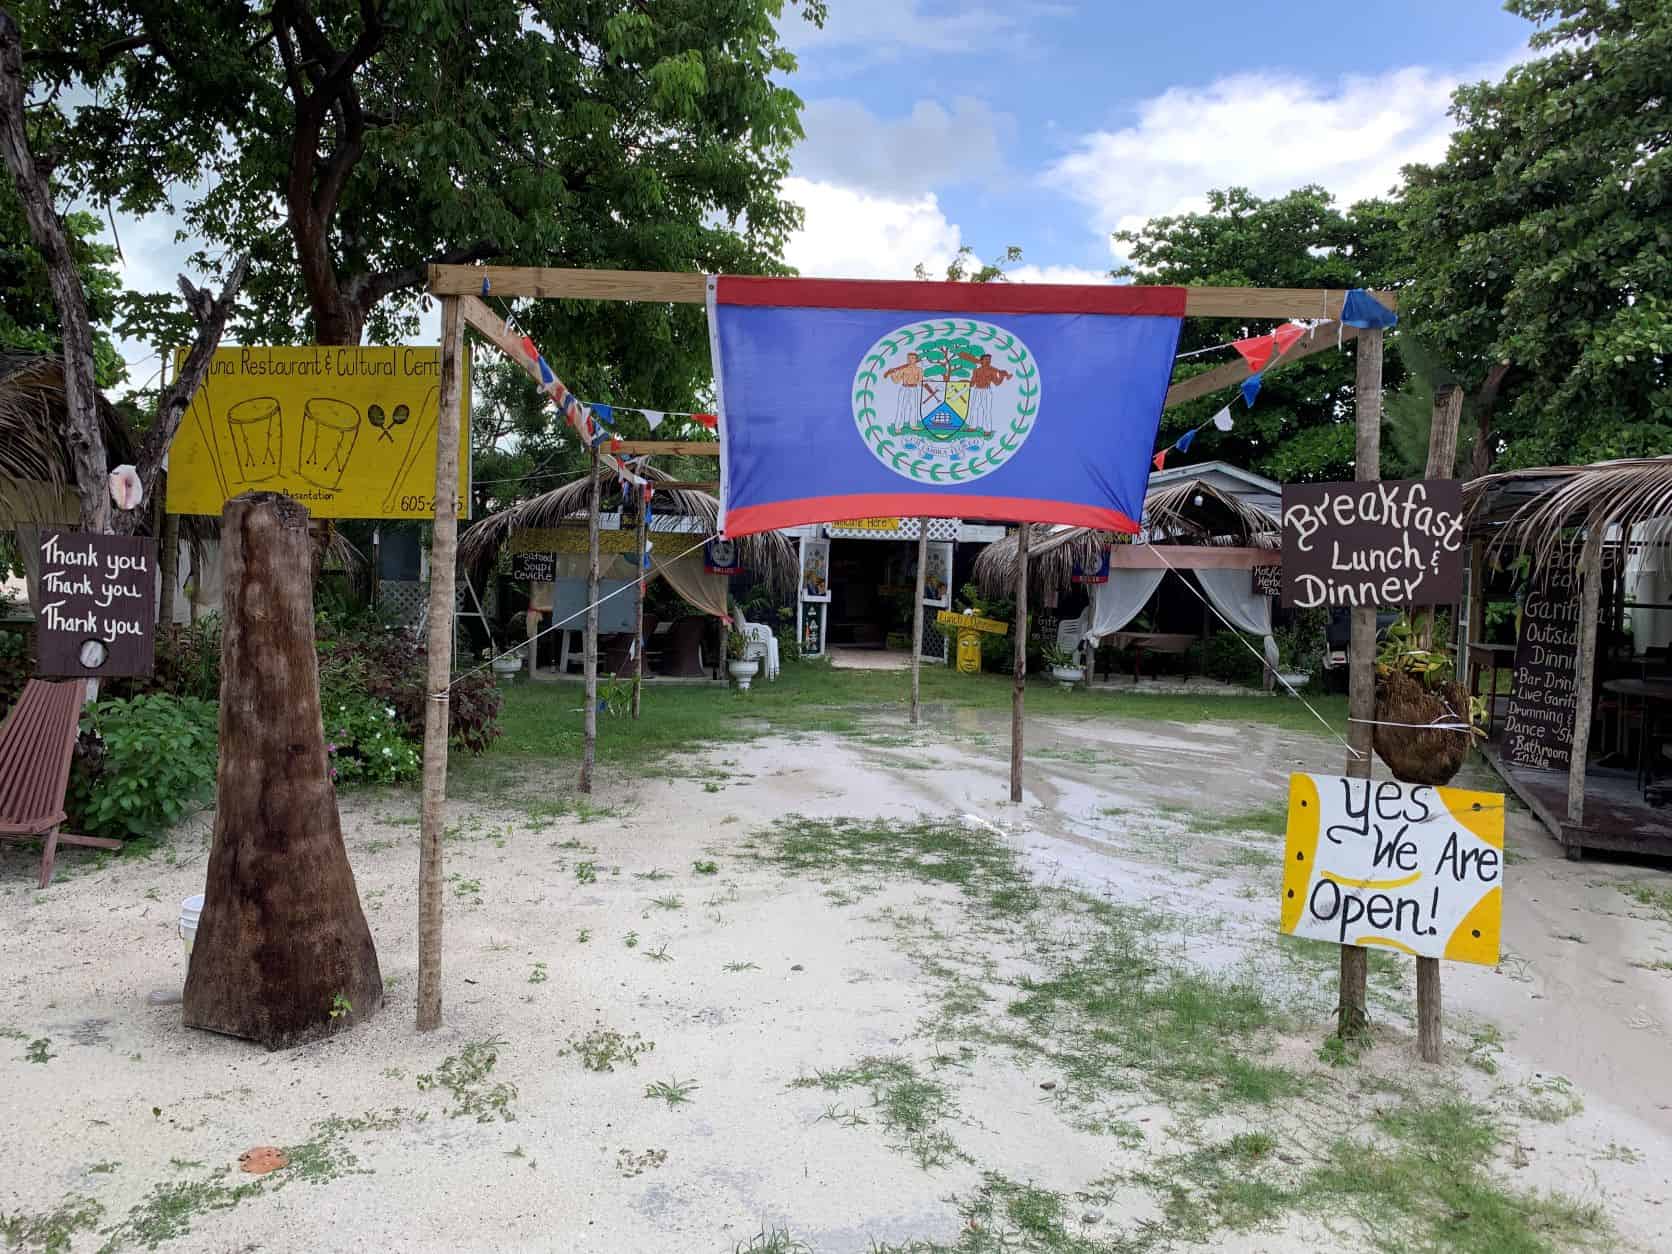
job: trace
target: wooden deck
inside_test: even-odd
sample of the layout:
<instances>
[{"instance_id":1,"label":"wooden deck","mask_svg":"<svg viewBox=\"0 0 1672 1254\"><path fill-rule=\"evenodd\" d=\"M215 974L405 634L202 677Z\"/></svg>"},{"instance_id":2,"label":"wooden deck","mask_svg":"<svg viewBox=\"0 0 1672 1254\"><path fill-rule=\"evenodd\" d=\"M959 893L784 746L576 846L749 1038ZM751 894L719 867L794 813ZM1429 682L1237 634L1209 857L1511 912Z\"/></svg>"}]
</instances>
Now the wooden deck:
<instances>
[{"instance_id":1,"label":"wooden deck","mask_svg":"<svg viewBox=\"0 0 1672 1254\"><path fill-rule=\"evenodd\" d=\"M1587 771L1584 821L1578 828L1567 822L1567 771L1539 770L1513 766L1503 760L1501 739L1496 737L1480 746L1482 754L1512 792L1526 804L1564 848L1569 860L1578 860L1587 848L1672 858L1672 807L1652 808L1644 802L1633 771L1594 767Z\"/></svg>"}]
</instances>

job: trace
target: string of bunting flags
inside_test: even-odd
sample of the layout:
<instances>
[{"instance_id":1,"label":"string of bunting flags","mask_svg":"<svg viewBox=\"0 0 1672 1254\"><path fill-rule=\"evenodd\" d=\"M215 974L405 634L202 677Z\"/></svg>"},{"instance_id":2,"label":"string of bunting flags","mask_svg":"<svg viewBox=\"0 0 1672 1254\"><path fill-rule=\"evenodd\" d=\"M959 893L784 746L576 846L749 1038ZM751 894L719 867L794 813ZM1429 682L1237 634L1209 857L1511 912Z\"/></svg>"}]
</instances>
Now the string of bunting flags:
<instances>
[{"instance_id":1,"label":"string of bunting flags","mask_svg":"<svg viewBox=\"0 0 1672 1254\"><path fill-rule=\"evenodd\" d=\"M1232 347L1245 360L1251 373L1239 386L1239 395L1247 409L1252 410L1261 389L1264 371L1282 360L1313 328L1316 322L1288 322L1266 334L1233 341L1215 348ZM1338 349L1342 326L1352 326L1359 329L1385 329L1397 325L1398 317L1363 289L1352 289L1346 295L1338 325ZM1164 470L1168 452L1187 452L1199 431L1211 424L1219 432L1234 430L1235 422L1231 412L1234 399L1201 424L1184 432L1173 444L1157 452L1152 459L1156 471Z\"/></svg>"}]
</instances>

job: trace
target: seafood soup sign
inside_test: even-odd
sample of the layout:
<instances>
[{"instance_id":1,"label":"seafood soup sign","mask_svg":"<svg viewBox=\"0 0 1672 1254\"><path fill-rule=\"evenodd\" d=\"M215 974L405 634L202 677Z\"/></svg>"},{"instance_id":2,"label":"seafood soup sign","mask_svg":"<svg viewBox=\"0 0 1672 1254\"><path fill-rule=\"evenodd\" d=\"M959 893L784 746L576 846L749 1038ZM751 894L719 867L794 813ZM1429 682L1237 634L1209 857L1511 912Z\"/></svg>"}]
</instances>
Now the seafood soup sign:
<instances>
[{"instance_id":1,"label":"seafood soup sign","mask_svg":"<svg viewBox=\"0 0 1672 1254\"><path fill-rule=\"evenodd\" d=\"M1343 945L1378 946L1418 956L1493 965L1499 960L1503 873L1504 801L1503 795L1397 782L1298 773L1291 775L1280 919L1281 932Z\"/></svg>"},{"instance_id":2,"label":"seafood soup sign","mask_svg":"<svg viewBox=\"0 0 1672 1254\"><path fill-rule=\"evenodd\" d=\"M432 347L313 346L309 347L238 347L218 349L170 448L167 510L173 514L219 515L226 500L251 490L282 491L302 502L316 518L434 518L436 499L435 473L440 391L440 349ZM460 517L467 517L469 475L468 368L462 377L459 476L454 492Z\"/></svg>"}]
</instances>

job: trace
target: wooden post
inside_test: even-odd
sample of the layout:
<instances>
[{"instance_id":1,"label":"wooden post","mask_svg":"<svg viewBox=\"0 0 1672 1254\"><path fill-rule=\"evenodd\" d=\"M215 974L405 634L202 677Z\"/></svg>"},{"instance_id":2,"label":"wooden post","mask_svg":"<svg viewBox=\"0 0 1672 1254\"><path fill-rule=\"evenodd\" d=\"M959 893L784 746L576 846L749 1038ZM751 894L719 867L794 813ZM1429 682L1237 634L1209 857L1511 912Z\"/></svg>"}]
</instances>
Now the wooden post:
<instances>
[{"instance_id":1,"label":"wooden post","mask_svg":"<svg viewBox=\"0 0 1672 1254\"><path fill-rule=\"evenodd\" d=\"M1369 780L1372 766L1372 737L1375 702L1376 607L1352 608L1349 659L1349 751L1345 775ZM1379 480L1383 331L1375 329L1360 332L1356 354L1355 408L1356 441L1355 480L1362 482ZM1367 951L1361 946L1341 946L1338 1015L1338 1035L1345 1039L1363 1036L1367 1030Z\"/></svg>"},{"instance_id":2,"label":"wooden post","mask_svg":"<svg viewBox=\"0 0 1672 1254\"><path fill-rule=\"evenodd\" d=\"M650 505L645 488L634 488L640 495L639 506L637 546L638 560L638 597L636 630L636 663L631 705L631 717L637 721L640 716L641 692L644 676L644 657L646 645L644 634L644 605L647 583L645 572L648 542L648 517Z\"/></svg>"},{"instance_id":3,"label":"wooden post","mask_svg":"<svg viewBox=\"0 0 1672 1254\"><path fill-rule=\"evenodd\" d=\"M158 622L166 629L173 629L177 603L179 532L179 515L165 513L160 531L158 564L161 584L158 605Z\"/></svg>"},{"instance_id":4,"label":"wooden post","mask_svg":"<svg viewBox=\"0 0 1672 1254\"><path fill-rule=\"evenodd\" d=\"M920 697L920 670L923 630L927 548L930 519L919 518L920 533L917 549L912 637L910 645L911 669L911 697L910 722L913 727L919 725L921 720Z\"/></svg>"},{"instance_id":5,"label":"wooden post","mask_svg":"<svg viewBox=\"0 0 1672 1254\"><path fill-rule=\"evenodd\" d=\"M308 510L288 496L267 492L237 496L223 508L221 534L226 572L220 700L220 750L214 829L204 884L204 905L183 992L183 1024L256 1041L274 1050L337 1032L374 1014L384 999L378 960L346 854L322 728L309 561Z\"/></svg>"},{"instance_id":6,"label":"wooden post","mask_svg":"<svg viewBox=\"0 0 1672 1254\"><path fill-rule=\"evenodd\" d=\"M419 933L416 1029L422 1033L440 1027L442 1007L441 970L443 910L443 842L450 715L449 692L452 664L457 535L458 458L464 345L458 298L442 298L441 367L435 482L435 503L430 572L425 723L419 873Z\"/></svg>"},{"instance_id":7,"label":"wooden post","mask_svg":"<svg viewBox=\"0 0 1672 1254\"><path fill-rule=\"evenodd\" d=\"M600 503L599 454L595 445L591 450L588 524L589 562L586 593L587 601L584 641L584 685L585 693L583 753L578 787L581 793L590 794L593 790L597 727L597 697L598 595L600 556Z\"/></svg>"},{"instance_id":8,"label":"wooden post","mask_svg":"<svg viewBox=\"0 0 1672 1254\"><path fill-rule=\"evenodd\" d=\"M1575 711L1570 756L1567 807L1567 823L1577 827L1584 821L1585 781L1593 697L1593 689L1598 633L1600 590L1603 579L1602 559L1607 523L1602 517L1594 516L1586 521L1586 535L1580 561L1582 584L1579 649L1575 678Z\"/></svg>"},{"instance_id":9,"label":"wooden post","mask_svg":"<svg viewBox=\"0 0 1672 1254\"><path fill-rule=\"evenodd\" d=\"M1450 480L1454 473L1460 420L1464 395L1461 387L1450 385L1434 390L1430 437L1425 477L1432 480ZM1441 1061L1442 1031L1440 963L1438 959L1418 956L1416 960L1417 980L1418 1055L1424 1062L1437 1063ZM1418 619L1420 648L1432 647L1436 610L1430 606ZM1459 676L1465 676L1467 661L1460 651L1457 658ZM1459 637L1454 625L1454 641ZM1458 712L1467 718L1468 710Z\"/></svg>"},{"instance_id":10,"label":"wooden post","mask_svg":"<svg viewBox=\"0 0 1672 1254\"><path fill-rule=\"evenodd\" d=\"M1028 586L1028 559L1031 524L1023 523L1019 527L1018 540L1014 626L1014 674L1011 745L1010 801L1020 803L1023 793L1022 778L1024 735L1023 728L1027 658Z\"/></svg>"}]
</instances>

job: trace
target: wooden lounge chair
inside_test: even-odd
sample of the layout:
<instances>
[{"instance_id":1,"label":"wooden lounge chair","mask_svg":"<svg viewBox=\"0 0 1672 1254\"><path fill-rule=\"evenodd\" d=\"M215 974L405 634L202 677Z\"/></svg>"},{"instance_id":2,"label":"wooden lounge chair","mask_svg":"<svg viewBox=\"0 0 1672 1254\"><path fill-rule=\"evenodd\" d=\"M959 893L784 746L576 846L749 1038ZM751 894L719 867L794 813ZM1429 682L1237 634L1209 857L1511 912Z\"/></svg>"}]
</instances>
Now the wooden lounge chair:
<instances>
[{"instance_id":1,"label":"wooden lounge chair","mask_svg":"<svg viewBox=\"0 0 1672 1254\"><path fill-rule=\"evenodd\" d=\"M38 887L45 889L50 882L59 843L110 849L121 849L121 841L60 832L59 828L65 819L64 801L86 687L84 680L53 682L31 679L0 729L0 839L18 841L44 839Z\"/></svg>"}]
</instances>

